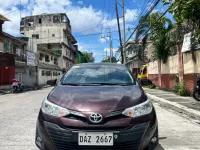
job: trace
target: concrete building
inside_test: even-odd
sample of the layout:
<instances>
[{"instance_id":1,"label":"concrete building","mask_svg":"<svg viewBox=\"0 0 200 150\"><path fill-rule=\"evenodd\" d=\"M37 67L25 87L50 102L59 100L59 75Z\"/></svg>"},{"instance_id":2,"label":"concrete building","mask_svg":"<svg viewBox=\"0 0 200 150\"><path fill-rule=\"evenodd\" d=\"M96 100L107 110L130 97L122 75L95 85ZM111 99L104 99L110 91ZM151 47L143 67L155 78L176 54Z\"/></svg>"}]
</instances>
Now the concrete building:
<instances>
[{"instance_id":1,"label":"concrete building","mask_svg":"<svg viewBox=\"0 0 200 150\"><path fill-rule=\"evenodd\" d=\"M148 50L147 46L146 46L144 50L143 50L142 46L142 42L140 39L137 44L136 41L128 41L125 46L126 50L126 58L127 62L126 64L130 71L132 71L133 74L137 75L142 65L146 64L148 60L147 58L148 52L147 54ZM149 40L147 40L147 44L148 45L152 42Z\"/></svg>"},{"instance_id":2,"label":"concrete building","mask_svg":"<svg viewBox=\"0 0 200 150\"><path fill-rule=\"evenodd\" d=\"M37 85L37 70L36 65L35 53L33 49L29 49L28 44L28 38L18 38L4 32L3 31L4 47L4 53L12 54L14 57L14 67L12 72L14 72L14 73L11 78L10 81L9 85L11 85L12 81L13 78L20 80L22 83L23 81L24 86L32 87L36 85ZM10 74L9 72L4 75L8 76Z\"/></svg>"},{"instance_id":3,"label":"concrete building","mask_svg":"<svg viewBox=\"0 0 200 150\"><path fill-rule=\"evenodd\" d=\"M37 50L38 70L38 85L45 85L48 80L54 79L58 79L58 80L62 77L63 73L61 68L62 66L61 59L59 59L61 56L62 55L53 51L49 51L49 49L45 47L44 48L42 44L38 44L37 46Z\"/></svg>"},{"instance_id":4,"label":"concrete building","mask_svg":"<svg viewBox=\"0 0 200 150\"><path fill-rule=\"evenodd\" d=\"M68 70L74 63L74 59L76 54L77 48L74 44L78 43L77 42L75 38L73 37L71 29L70 21L67 16L67 15L62 13L58 13L56 14L45 14L33 16L30 16L22 18L20 24L20 32L26 37L33 38L37 38L36 42L42 47L49 50L50 51L58 54L58 59L59 67L64 71Z\"/></svg>"}]
</instances>

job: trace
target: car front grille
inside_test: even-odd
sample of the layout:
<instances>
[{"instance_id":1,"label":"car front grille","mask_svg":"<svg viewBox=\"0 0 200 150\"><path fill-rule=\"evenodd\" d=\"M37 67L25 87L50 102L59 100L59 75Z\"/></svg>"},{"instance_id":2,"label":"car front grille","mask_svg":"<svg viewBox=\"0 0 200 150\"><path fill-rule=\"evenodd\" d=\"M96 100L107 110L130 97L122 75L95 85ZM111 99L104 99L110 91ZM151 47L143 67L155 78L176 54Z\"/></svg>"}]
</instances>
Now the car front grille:
<instances>
[{"instance_id":1,"label":"car front grille","mask_svg":"<svg viewBox=\"0 0 200 150\"><path fill-rule=\"evenodd\" d=\"M65 141L65 144L55 143L56 149L59 150L137 150L138 146L139 141L138 143L138 141L134 142L129 142L118 144L113 145L115 146L80 146L76 143L66 143Z\"/></svg>"},{"instance_id":2,"label":"car front grille","mask_svg":"<svg viewBox=\"0 0 200 150\"><path fill-rule=\"evenodd\" d=\"M131 133L135 135L138 138L136 138L131 141L124 141L123 143L123 140L119 142L114 143L114 145L112 146L80 146L79 147L78 142L74 142L77 140L78 136L78 134L74 135L72 131L63 129L56 125L48 122L45 122L45 125L49 135L54 145L56 150L137 150L142 136L148 125L148 123L145 123L137 125L132 129L131 128ZM130 131L128 129L127 131L122 134L129 135L130 133Z\"/></svg>"}]
</instances>

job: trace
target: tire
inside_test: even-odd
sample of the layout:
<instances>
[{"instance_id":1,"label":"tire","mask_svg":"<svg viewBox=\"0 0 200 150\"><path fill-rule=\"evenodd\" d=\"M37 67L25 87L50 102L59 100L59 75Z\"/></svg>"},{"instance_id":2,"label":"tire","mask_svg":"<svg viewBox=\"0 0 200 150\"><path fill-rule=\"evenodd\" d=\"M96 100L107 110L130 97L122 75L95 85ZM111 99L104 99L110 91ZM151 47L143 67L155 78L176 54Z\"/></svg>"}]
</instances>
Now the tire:
<instances>
[{"instance_id":1,"label":"tire","mask_svg":"<svg viewBox=\"0 0 200 150\"><path fill-rule=\"evenodd\" d=\"M193 92L193 98L198 101L200 101L200 95L198 93L198 89L195 89Z\"/></svg>"}]
</instances>

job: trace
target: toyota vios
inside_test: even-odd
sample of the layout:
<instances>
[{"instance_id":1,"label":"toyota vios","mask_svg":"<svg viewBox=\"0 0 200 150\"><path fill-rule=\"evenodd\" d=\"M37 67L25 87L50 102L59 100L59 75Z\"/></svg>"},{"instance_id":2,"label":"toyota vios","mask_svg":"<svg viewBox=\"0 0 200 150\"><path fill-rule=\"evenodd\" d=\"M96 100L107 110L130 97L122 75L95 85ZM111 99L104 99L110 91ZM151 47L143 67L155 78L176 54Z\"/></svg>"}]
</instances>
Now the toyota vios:
<instances>
[{"instance_id":1,"label":"toyota vios","mask_svg":"<svg viewBox=\"0 0 200 150\"><path fill-rule=\"evenodd\" d=\"M120 64L105 63L84 64L74 65L62 78L58 83L54 80L48 81L48 84L56 86L43 101L39 114L37 122L35 143L41 150L153 150L158 144L158 128L156 114L152 104L136 80L125 66Z\"/></svg>"}]
</instances>

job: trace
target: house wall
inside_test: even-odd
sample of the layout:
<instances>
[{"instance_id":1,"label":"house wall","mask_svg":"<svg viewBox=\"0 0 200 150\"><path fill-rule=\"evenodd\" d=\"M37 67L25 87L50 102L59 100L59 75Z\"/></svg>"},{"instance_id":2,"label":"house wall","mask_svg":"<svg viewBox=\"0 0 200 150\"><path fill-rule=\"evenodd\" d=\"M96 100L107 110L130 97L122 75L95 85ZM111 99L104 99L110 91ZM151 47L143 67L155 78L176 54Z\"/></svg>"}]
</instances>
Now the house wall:
<instances>
[{"instance_id":1,"label":"house wall","mask_svg":"<svg viewBox=\"0 0 200 150\"><path fill-rule=\"evenodd\" d=\"M38 85L45 85L48 80L56 79L59 80L61 79L63 74L62 71L59 71L47 69L39 68L38 71L38 77L39 75L38 81ZM43 71L47 72L45 71L57 72L59 74L61 75L55 76L54 77L52 72L51 76L43 75L42 76L42 71Z\"/></svg>"},{"instance_id":2,"label":"house wall","mask_svg":"<svg viewBox=\"0 0 200 150\"><path fill-rule=\"evenodd\" d=\"M183 53L182 52L183 58L183 72L184 72L183 76L183 80L188 89L192 92L193 88L196 86L197 74L199 74L200 72L200 50L196 50L193 55L191 52ZM179 60L178 55L174 55L169 57L167 62L165 64L161 63L161 88L169 89L172 90L176 79L176 77L179 73ZM152 62L149 62L148 65L148 78L153 81L152 82L158 86L159 86L158 80L159 76L158 71L158 62L156 61ZM193 57L194 55L195 57L195 58Z\"/></svg>"},{"instance_id":3,"label":"house wall","mask_svg":"<svg viewBox=\"0 0 200 150\"><path fill-rule=\"evenodd\" d=\"M15 70L15 78L19 80L21 79L19 78L23 79L20 81L24 83L22 84L25 86L31 86L31 87L36 85L37 83L37 76L36 67L25 67L21 68L17 67Z\"/></svg>"},{"instance_id":4,"label":"house wall","mask_svg":"<svg viewBox=\"0 0 200 150\"><path fill-rule=\"evenodd\" d=\"M3 52L4 50L4 42L2 41L0 41L0 52Z\"/></svg>"}]
</instances>

